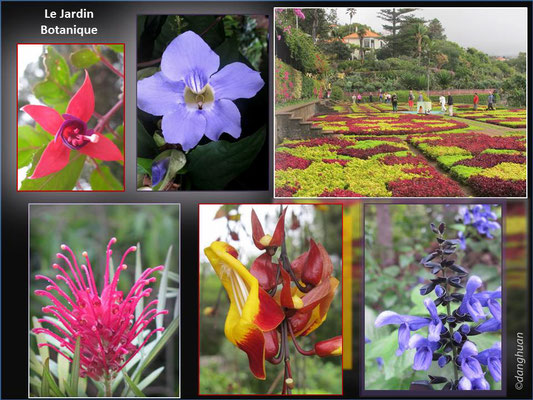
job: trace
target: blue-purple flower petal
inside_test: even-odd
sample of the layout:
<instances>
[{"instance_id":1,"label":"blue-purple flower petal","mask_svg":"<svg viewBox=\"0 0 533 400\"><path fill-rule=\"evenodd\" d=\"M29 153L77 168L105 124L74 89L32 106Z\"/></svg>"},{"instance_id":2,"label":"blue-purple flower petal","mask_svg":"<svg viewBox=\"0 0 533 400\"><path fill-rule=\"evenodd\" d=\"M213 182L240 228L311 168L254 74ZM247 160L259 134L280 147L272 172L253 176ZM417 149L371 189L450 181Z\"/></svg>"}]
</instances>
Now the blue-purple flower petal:
<instances>
[{"instance_id":1,"label":"blue-purple flower petal","mask_svg":"<svg viewBox=\"0 0 533 400\"><path fill-rule=\"evenodd\" d=\"M171 158L167 157L163 159L158 161L157 161L152 164L152 186L155 186L163 179L167 172L170 160L170 159Z\"/></svg>"},{"instance_id":2,"label":"blue-purple flower petal","mask_svg":"<svg viewBox=\"0 0 533 400\"><path fill-rule=\"evenodd\" d=\"M206 118L200 110L190 110L184 104L179 104L174 112L164 115L162 122L162 130L166 143L178 143L182 145L183 150L187 151L196 146L204 134L206 125Z\"/></svg>"},{"instance_id":3,"label":"blue-purple flower petal","mask_svg":"<svg viewBox=\"0 0 533 400\"><path fill-rule=\"evenodd\" d=\"M137 105L141 110L153 115L160 116L175 111L176 105L184 102L183 95L185 84L182 82L173 82L165 78L163 72L159 72L151 76L138 81L137 86Z\"/></svg>"},{"instance_id":4,"label":"blue-purple flower petal","mask_svg":"<svg viewBox=\"0 0 533 400\"><path fill-rule=\"evenodd\" d=\"M459 381L458 385L458 389L461 390L472 390L472 385L471 381L467 378L463 376Z\"/></svg>"},{"instance_id":5,"label":"blue-purple flower petal","mask_svg":"<svg viewBox=\"0 0 533 400\"><path fill-rule=\"evenodd\" d=\"M205 135L210 139L214 141L218 140L221 134L225 132L237 139L241 133L241 115L236 105L232 101L223 99L215 101L212 107L208 109L204 109L204 114L207 122L206 126Z\"/></svg>"},{"instance_id":6,"label":"blue-purple flower petal","mask_svg":"<svg viewBox=\"0 0 533 400\"><path fill-rule=\"evenodd\" d=\"M216 99L226 99L233 100L241 98L252 98L264 86L264 82L260 75L260 73L239 62L234 62L224 67L210 78L210 83L215 93Z\"/></svg>"},{"instance_id":7,"label":"blue-purple flower petal","mask_svg":"<svg viewBox=\"0 0 533 400\"><path fill-rule=\"evenodd\" d=\"M192 31L187 31L175 38L166 48L162 56L161 65L161 69L167 78L174 81L179 81L183 80L194 92L199 93L209 81L210 76L214 74L218 69L220 64L220 58L201 37Z\"/></svg>"}]
</instances>

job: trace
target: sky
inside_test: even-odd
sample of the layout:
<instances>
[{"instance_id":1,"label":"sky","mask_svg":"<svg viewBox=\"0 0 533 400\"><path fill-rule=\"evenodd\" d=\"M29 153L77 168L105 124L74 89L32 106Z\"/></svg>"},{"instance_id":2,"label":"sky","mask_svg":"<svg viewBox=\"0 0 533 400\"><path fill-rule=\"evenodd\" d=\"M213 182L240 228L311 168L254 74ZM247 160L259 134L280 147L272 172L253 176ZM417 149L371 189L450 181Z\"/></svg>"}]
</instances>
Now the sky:
<instances>
[{"instance_id":1,"label":"sky","mask_svg":"<svg viewBox=\"0 0 533 400\"><path fill-rule=\"evenodd\" d=\"M448 40L455 42L465 48L473 47L493 56L517 56L519 52L526 52L527 46L527 8L507 8L503 7L495 8L465 8L461 7L453 8L420 8L411 14L429 20L435 18L439 19L444 28ZM382 26L384 22L376 16L381 8L355 7L357 12L351 21L368 25L376 31L383 34ZM350 20L345 8L337 8L338 19L340 24L348 24Z\"/></svg>"}]
</instances>

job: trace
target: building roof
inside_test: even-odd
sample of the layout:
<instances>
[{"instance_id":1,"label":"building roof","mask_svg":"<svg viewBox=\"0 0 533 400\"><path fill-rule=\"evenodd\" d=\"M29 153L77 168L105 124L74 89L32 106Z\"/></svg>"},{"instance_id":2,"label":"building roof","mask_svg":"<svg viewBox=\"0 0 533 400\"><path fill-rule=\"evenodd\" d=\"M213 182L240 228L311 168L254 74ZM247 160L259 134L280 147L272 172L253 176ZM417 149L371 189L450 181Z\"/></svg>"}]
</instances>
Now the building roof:
<instances>
[{"instance_id":1,"label":"building roof","mask_svg":"<svg viewBox=\"0 0 533 400\"><path fill-rule=\"evenodd\" d=\"M366 38L379 38L383 36L373 31L370 30L366 32L363 37ZM349 35L348 35L343 38L343 40L352 39L359 39L359 35L357 33L353 33Z\"/></svg>"}]
</instances>

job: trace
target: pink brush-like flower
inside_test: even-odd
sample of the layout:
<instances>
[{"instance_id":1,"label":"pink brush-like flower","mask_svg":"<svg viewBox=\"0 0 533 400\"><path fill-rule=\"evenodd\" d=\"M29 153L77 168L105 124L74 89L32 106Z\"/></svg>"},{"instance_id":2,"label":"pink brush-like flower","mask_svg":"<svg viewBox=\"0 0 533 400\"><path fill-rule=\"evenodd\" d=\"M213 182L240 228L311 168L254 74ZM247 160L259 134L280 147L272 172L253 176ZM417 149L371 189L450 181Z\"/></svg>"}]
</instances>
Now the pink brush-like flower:
<instances>
[{"instance_id":1,"label":"pink brush-like flower","mask_svg":"<svg viewBox=\"0 0 533 400\"><path fill-rule=\"evenodd\" d=\"M64 260L70 270L71 276L58 263L52 266L60 271L54 280L42 275L36 275L36 279L50 282L45 290L35 290L36 295L47 297L54 304L43 307L43 311L60 321L63 327L48 319L38 319L41 324L49 324L50 328L37 328L32 330L36 334L44 334L55 338L60 344L60 348L68 349L73 355L78 337L80 338L80 377L88 376L97 380L103 377L107 379L112 378L136 355L154 333L164 331L162 327L150 331L140 346L133 342L158 315L168 314L167 310L156 311L157 300L153 300L145 307L137 320L135 320L135 308L141 299L150 295L152 289L144 287L157 280L151 274L165 268L161 266L146 269L132 287L126 296L116 288L121 272L127 268L124 262L126 256L137 249L134 245L124 253L112 280L110 276L111 245L117 241L115 237L108 242L106 256L107 260L102 291L98 293L93 273L87 252L82 252L87 264L79 266L72 250L67 245L61 245L61 249L66 251L70 254L72 261L64 254L58 253L57 257ZM50 347L72 362L71 358L53 344L43 343L39 347L46 346ZM67 294L58 284L59 280L65 282L71 294Z\"/></svg>"},{"instance_id":2,"label":"pink brush-like flower","mask_svg":"<svg viewBox=\"0 0 533 400\"><path fill-rule=\"evenodd\" d=\"M33 180L56 172L64 168L69 162L70 150L76 150L91 157L105 161L123 161L123 155L116 145L110 140L98 132L88 128L87 124L94 112L94 93L89 76L86 70L84 83L71 99L67 107L65 114L61 115L53 108L41 105L26 105L21 109L28 114L47 132L55 136L45 149L31 177Z\"/></svg>"}]
</instances>

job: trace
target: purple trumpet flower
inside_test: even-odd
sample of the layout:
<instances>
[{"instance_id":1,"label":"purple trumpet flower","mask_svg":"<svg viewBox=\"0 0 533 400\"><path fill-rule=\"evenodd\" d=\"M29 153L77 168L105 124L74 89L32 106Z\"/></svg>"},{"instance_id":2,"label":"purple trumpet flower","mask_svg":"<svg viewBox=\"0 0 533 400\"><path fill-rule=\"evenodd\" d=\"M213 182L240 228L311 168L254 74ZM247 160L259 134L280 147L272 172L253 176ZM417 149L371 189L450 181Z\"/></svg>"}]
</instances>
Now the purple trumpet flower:
<instances>
[{"instance_id":1,"label":"purple trumpet flower","mask_svg":"<svg viewBox=\"0 0 533 400\"><path fill-rule=\"evenodd\" d=\"M484 291L479 293L475 293L473 296L480 302L483 307L487 307L488 306L488 302L492 300L494 301L502 296L501 291L501 286L494 291Z\"/></svg>"},{"instance_id":2,"label":"purple trumpet flower","mask_svg":"<svg viewBox=\"0 0 533 400\"><path fill-rule=\"evenodd\" d=\"M443 323L439 317L438 312L436 306L434 302L431 298L427 298L423 300L425 306L429 312L431 317L431 321L428 327L428 340L434 342L438 342L443 329Z\"/></svg>"},{"instance_id":3,"label":"purple trumpet flower","mask_svg":"<svg viewBox=\"0 0 533 400\"><path fill-rule=\"evenodd\" d=\"M501 360L501 342L496 342L492 347L481 352L476 357L480 363L487 366L491 375L496 382L501 381L501 367L502 369Z\"/></svg>"},{"instance_id":4,"label":"purple trumpet flower","mask_svg":"<svg viewBox=\"0 0 533 400\"><path fill-rule=\"evenodd\" d=\"M153 115L162 116L162 133L167 143L179 143L186 152L196 146L204 135L216 142L224 131L237 139L241 133L241 116L239 110L233 101L240 98L252 98L265 84L259 73L240 62L231 63L219 70L220 58L198 34L188 30L174 39L167 47L163 53L161 61L161 71L138 82L138 108Z\"/></svg>"},{"instance_id":5,"label":"purple trumpet flower","mask_svg":"<svg viewBox=\"0 0 533 400\"><path fill-rule=\"evenodd\" d=\"M430 319L422 317L406 315L400 315L392 311L384 311L378 315L375 321L375 326L380 327L391 324L399 324L398 335L398 342L399 346L396 352L396 356L400 356L403 352L409 348L410 331L416 331L423 327L428 325L431 321Z\"/></svg>"},{"instance_id":6,"label":"purple trumpet flower","mask_svg":"<svg viewBox=\"0 0 533 400\"><path fill-rule=\"evenodd\" d=\"M486 380L484 377L475 379L471 381L467 377L463 376L459 381L458 388L460 390L490 390L490 385Z\"/></svg>"},{"instance_id":7,"label":"purple trumpet flower","mask_svg":"<svg viewBox=\"0 0 533 400\"><path fill-rule=\"evenodd\" d=\"M478 356L478 351L474 343L466 340L457 359L459 363L464 376L468 378L472 383L477 379L485 377L480 364L476 356Z\"/></svg>"},{"instance_id":8,"label":"purple trumpet flower","mask_svg":"<svg viewBox=\"0 0 533 400\"><path fill-rule=\"evenodd\" d=\"M481 332L491 332L498 331L502 328L501 315L501 306L499 302L495 300L488 300L488 307L493 317L487 320L476 327L476 331Z\"/></svg>"},{"instance_id":9,"label":"purple trumpet flower","mask_svg":"<svg viewBox=\"0 0 533 400\"><path fill-rule=\"evenodd\" d=\"M488 238L493 238L491 231L499 230L501 228L500 224L496 222L497 218L496 214L491 211L491 205L476 205L471 209L465 208L462 213L463 217L463 223L466 225L471 225L477 230L480 235L484 235Z\"/></svg>"},{"instance_id":10,"label":"purple trumpet flower","mask_svg":"<svg viewBox=\"0 0 533 400\"><path fill-rule=\"evenodd\" d=\"M433 353L440 348L440 343L431 341L418 334L414 334L409 341L409 348L415 348L416 350L413 365L413 370L427 370L430 368L433 358Z\"/></svg>"},{"instance_id":11,"label":"purple trumpet flower","mask_svg":"<svg viewBox=\"0 0 533 400\"><path fill-rule=\"evenodd\" d=\"M458 311L462 314L469 314L476 323L481 319L483 319L487 316L484 313L481 303L474 295L475 290L476 290L482 285L482 281L478 276L472 275L468 280L466 286L466 292L464 296L461 304Z\"/></svg>"}]
</instances>

